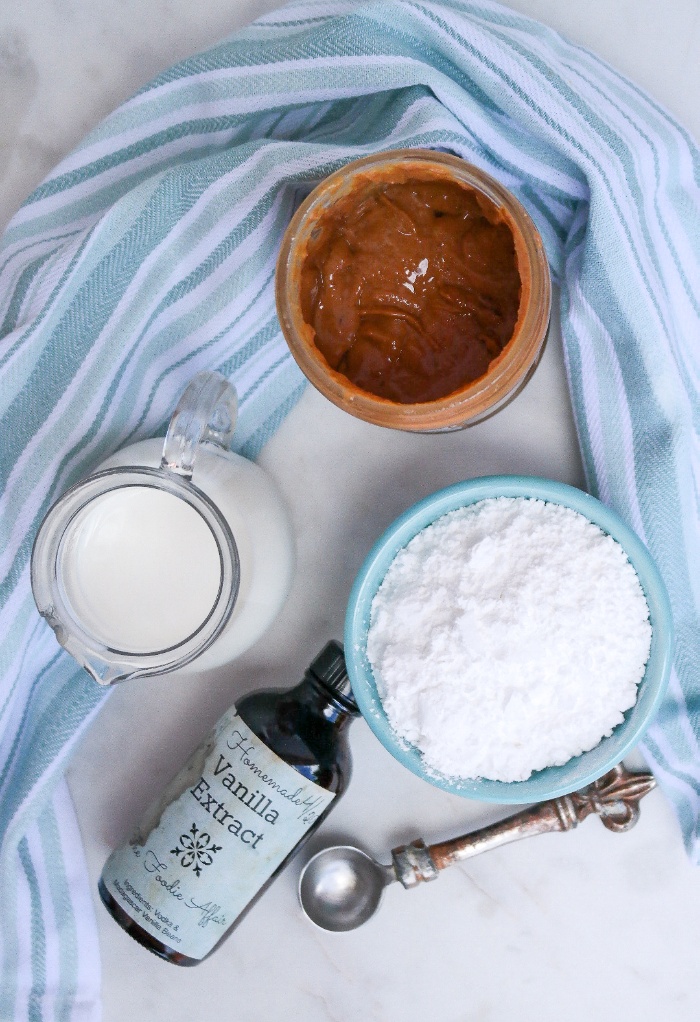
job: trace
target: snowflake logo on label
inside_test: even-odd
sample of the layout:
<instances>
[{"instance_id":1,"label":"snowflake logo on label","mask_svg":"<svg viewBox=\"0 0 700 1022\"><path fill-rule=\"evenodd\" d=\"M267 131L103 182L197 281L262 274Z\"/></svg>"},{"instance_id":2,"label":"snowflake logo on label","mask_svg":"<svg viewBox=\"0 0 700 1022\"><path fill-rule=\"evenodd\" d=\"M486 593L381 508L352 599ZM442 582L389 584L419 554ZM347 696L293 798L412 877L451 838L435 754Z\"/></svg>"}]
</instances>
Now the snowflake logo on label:
<instances>
[{"instance_id":1,"label":"snowflake logo on label","mask_svg":"<svg viewBox=\"0 0 700 1022\"><path fill-rule=\"evenodd\" d=\"M189 832L180 836L178 846L171 850L171 854L176 855L181 866L185 868L193 867L195 875L200 876L203 867L212 864L214 854L221 850L222 846L214 844L209 834L198 830L194 822Z\"/></svg>"}]
</instances>

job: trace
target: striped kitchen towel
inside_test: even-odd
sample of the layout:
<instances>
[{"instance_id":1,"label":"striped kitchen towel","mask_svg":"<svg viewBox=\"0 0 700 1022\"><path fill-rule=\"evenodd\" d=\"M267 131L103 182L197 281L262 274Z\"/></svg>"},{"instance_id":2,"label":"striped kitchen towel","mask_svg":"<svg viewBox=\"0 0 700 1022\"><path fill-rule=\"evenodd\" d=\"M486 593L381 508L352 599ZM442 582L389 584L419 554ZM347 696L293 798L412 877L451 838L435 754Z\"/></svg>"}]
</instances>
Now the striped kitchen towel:
<instances>
[{"instance_id":1,"label":"striped kitchen towel","mask_svg":"<svg viewBox=\"0 0 700 1022\"><path fill-rule=\"evenodd\" d=\"M202 368L218 368L235 381L241 400L239 447L254 456L301 393L303 382L281 339L274 309L273 276L278 244L303 187L352 159L381 149L418 146L447 148L495 175L520 198L540 228L560 291L563 333L572 399L589 487L633 526L650 548L671 592L677 636L675 667L668 696L645 745L649 759L678 812L689 853L700 858L700 539L697 500L700 351L700 160L691 138L663 109L600 60L542 26L487 0L352 3L345 0L301 0L162 74L103 123L27 200L8 228L0 255L0 409L2 416L1 478L0 927L3 962L0 1019L94 1019L98 1013L94 926L72 810L61 775L73 743L99 706L101 692L62 654L34 609L29 586L29 551L40 520L56 496L117 447L163 431L169 411L189 378Z\"/></svg>"}]
</instances>

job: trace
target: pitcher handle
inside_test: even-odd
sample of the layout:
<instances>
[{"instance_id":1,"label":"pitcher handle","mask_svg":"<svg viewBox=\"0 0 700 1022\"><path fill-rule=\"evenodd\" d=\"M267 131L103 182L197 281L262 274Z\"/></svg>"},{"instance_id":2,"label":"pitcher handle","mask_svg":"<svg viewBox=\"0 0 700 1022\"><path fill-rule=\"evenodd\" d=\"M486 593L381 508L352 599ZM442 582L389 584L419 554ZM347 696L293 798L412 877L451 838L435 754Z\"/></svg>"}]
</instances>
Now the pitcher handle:
<instances>
[{"instance_id":1,"label":"pitcher handle","mask_svg":"<svg viewBox=\"0 0 700 1022\"><path fill-rule=\"evenodd\" d=\"M174 473L187 480L191 479L198 448L201 443L209 442L225 450L229 449L236 424L238 404L235 387L218 372L202 371L193 378L181 396L170 420L163 447L161 468Z\"/></svg>"}]
</instances>

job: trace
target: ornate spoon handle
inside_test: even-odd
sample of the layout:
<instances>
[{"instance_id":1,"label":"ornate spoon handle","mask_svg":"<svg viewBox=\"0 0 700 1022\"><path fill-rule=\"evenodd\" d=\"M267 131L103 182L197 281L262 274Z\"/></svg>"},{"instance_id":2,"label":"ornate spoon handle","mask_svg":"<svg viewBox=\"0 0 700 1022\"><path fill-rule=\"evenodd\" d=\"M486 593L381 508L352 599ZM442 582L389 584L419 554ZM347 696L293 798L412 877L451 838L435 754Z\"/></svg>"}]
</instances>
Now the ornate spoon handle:
<instances>
[{"instance_id":1,"label":"ornate spoon handle","mask_svg":"<svg viewBox=\"0 0 700 1022\"><path fill-rule=\"evenodd\" d=\"M582 790L538 804L504 820L461 837L427 847L422 838L392 851L393 867L400 882L407 888L437 878L439 871L455 863L507 843L542 833L571 830L591 814L598 814L607 828L615 832L625 831L633 827L639 816L639 802L655 785L655 780L649 772L628 772L621 763L601 778Z\"/></svg>"}]
</instances>

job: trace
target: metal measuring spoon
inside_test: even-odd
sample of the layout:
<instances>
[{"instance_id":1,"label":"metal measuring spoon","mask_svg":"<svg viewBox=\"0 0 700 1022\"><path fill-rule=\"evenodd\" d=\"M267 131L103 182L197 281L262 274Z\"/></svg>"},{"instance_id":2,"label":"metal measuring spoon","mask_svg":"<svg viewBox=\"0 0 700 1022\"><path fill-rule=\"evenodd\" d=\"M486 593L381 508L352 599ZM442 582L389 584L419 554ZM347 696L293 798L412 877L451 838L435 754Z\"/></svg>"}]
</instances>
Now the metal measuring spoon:
<instances>
[{"instance_id":1,"label":"metal measuring spoon","mask_svg":"<svg viewBox=\"0 0 700 1022\"><path fill-rule=\"evenodd\" d=\"M302 870L299 882L299 896L302 908L309 919L323 929L339 932L355 929L367 921L378 909L385 886L397 880L407 889L437 878L441 869L503 844L541 833L571 830L592 813L599 815L604 825L613 832L623 832L635 825L639 815L639 801L656 785L653 776L645 772L630 772L619 764L601 778L582 790L538 804L502 821L449 841L429 846L421 839L394 849L390 866L381 864L359 849L348 845L330 847L314 855Z\"/></svg>"},{"instance_id":2,"label":"metal measuring spoon","mask_svg":"<svg viewBox=\"0 0 700 1022\"><path fill-rule=\"evenodd\" d=\"M385 886L397 879L393 866L384 866L356 847L347 845L328 848L316 854L304 867L299 881L299 896L303 910L312 922L327 930L336 931L347 931L360 926L372 916L378 907Z\"/></svg>"}]
</instances>

